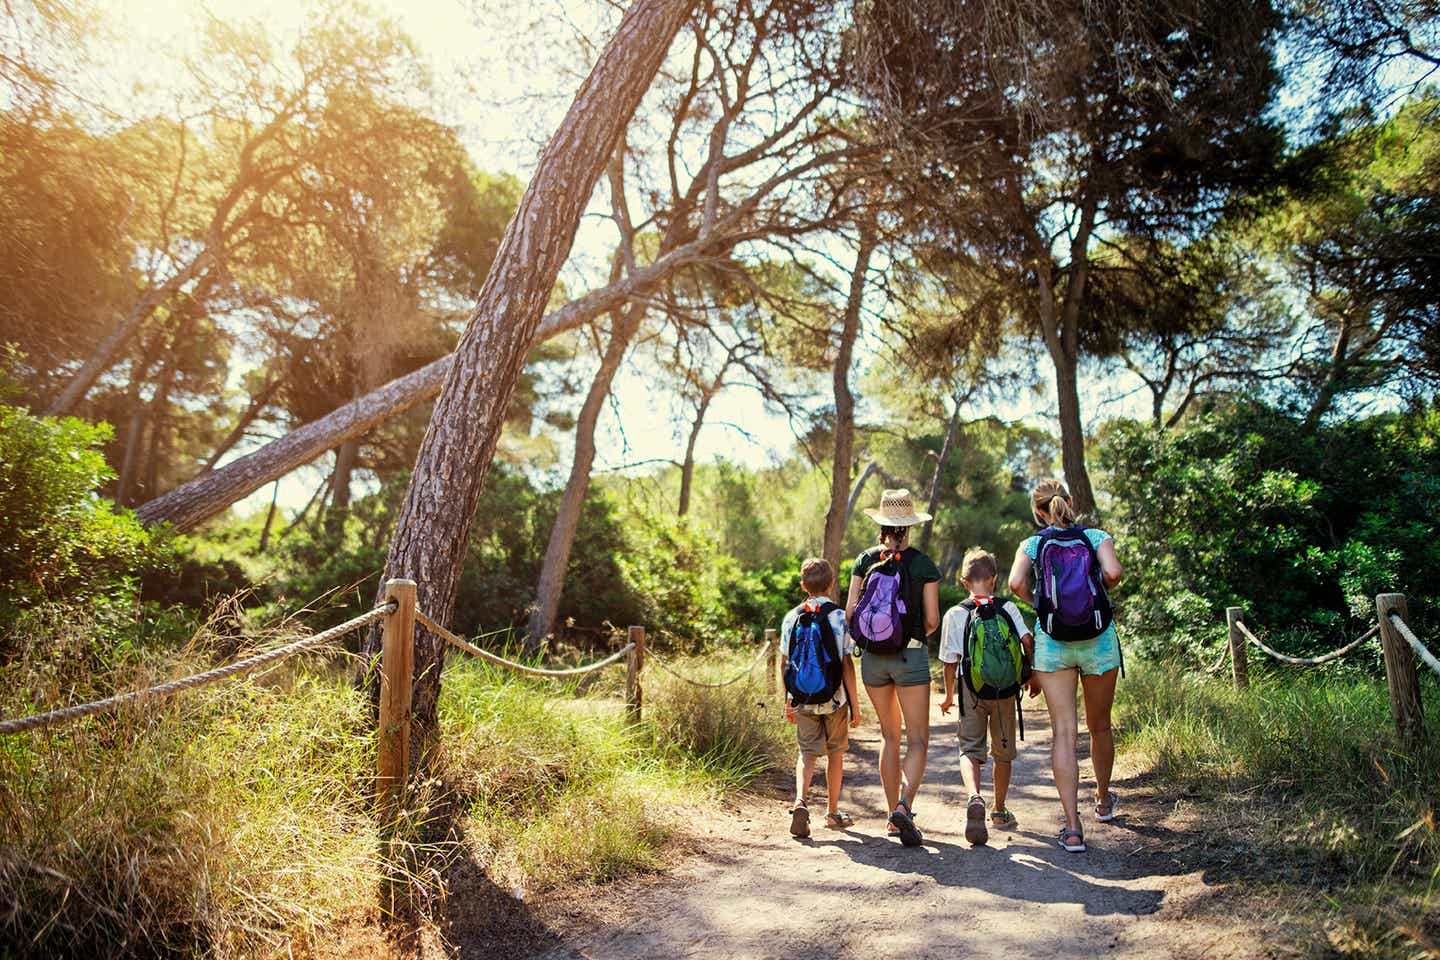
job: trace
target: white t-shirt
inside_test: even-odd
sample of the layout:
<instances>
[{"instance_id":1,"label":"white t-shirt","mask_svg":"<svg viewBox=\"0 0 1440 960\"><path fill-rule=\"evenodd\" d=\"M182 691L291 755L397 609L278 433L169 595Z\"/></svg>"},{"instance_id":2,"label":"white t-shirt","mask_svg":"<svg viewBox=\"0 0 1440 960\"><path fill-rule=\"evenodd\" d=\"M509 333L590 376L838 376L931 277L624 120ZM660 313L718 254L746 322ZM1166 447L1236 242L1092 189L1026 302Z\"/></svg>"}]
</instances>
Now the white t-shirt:
<instances>
[{"instance_id":1,"label":"white t-shirt","mask_svg":"<svg viewBox=\"0 0 1440 960\"><path fill-rule=\"evenodd\" d=\"M842 657L852 655L856 648L855 643L848 633L843 607L836 606L827 616L835 640L837 655ZM796 712L820 715L832 713L848 703L843 682L830 702L818 704L801 704L795 706ZM779 637L779 648L782 657L788 657L790 639L796 621L808 601L792 609L783 620Z\"/></svg>"},{"instance_id":2,"label":"white t-shirt","mask_svg":"<svg viewBox=\"0 0 1440 960\"><path fill-rule=\"evenodd\" d=\"M962 658L965 632L971 612L962 605L956 605L947 611L942 621L942 632L939 657L943 663L958 663ZM1001 608L1009 615L1021 631L1021 639L1031 634L1021 613L1012 601L1006 600Z\"/></svg>"}]
</instances>

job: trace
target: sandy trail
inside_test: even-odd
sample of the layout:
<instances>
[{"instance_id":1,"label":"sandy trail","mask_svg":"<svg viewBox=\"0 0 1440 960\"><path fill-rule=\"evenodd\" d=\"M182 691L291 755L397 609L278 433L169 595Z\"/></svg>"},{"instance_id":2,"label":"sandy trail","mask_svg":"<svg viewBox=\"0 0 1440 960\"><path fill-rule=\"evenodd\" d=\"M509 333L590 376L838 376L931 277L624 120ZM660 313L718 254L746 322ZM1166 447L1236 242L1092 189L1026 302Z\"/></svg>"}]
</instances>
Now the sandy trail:
<instances>
[{"instance_id":1,"label":"sandy trail","mask_svg":"<svg viewBox=\"0 0 1440 960\"><path fill-rule=\"evenodd\" d=\"M1166 834L1165 811L1138 791L1127 792L1112 824L1097 824L1082 803L1089 853L1066 854L1052 840L1061 818L1049 771L1050 733L1041 700L1026 710L1027 739L1016 762L1009 806L1019 818L1015 831L991 831L989 845L973 848L963 840L964 808L954 716L945 720L932 705L932 737L926 778L916 802L916 823L926 832L923 848L907 849L885 835L884 802L876 769L879 730L871 724L852 734L842 807L856 816L856 826L842 833L823 828L823 778L810 840L790 838L784 797L742 805L709 825L706 849L661 880L620 886L611 895L626 903L617 921L575 932L540 955L547 959L676 957L745 958L905 957L1028 958L1120 956L1148 958L1252 957L1264 954L1263 944L1252 931L1189 919L1190 906L1216 892L1198 873L1183 872L1152 840ZM1082 799L1094 793L1086 762L1082 767ZM989 799L989 764L984 785Z\"/></svg>"}]
</instances>

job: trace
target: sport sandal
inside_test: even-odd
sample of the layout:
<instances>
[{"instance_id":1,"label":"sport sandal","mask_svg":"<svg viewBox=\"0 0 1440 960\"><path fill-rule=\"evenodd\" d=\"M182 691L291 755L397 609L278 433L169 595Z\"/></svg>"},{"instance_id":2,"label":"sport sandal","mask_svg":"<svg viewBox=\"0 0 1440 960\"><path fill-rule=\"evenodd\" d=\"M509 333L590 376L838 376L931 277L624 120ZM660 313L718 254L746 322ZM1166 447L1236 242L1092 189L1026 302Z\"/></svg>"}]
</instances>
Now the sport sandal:
<instances>
[{"instance_id":1,"label":"sport sandal","mask_svg":"<svg viewBox=\"0 0 1440 960\"><path fill-rule=\"evenodd\" d=\"M1087 851L1082 830L1065 827L1060 830L1057 838L1060 845L1065 851L1078 853Z\"/></svg>"},{"instance_id":2,"label":"sport sandal","mask_svg":"<svg viewBox=\"0 0 1440 960\"><path fill-rule=\"evenodd\" d=\"M913 813L906 802L902 799L889 817L889 822L894 828L901 841L902 845L906 847L916 847L921 845L923 840L921 832L914 824Z\"/></svg>"},{"instance_id":3,"label":"sport sandal","mask_svg":"<svg viewBox=\"0 0 1440 960\"><path fill-rule=\"evenodd\" d=\"M797 838L806 838L810 836L810 829L809 824L810 814L807 806L802 802L796 804L791 812L792 816L790 827L790 833Z\"/></svg>"},{"instance_id":4,"label":"sport sandal","mask_svg":"<svg viewBox=\"0 0 1440 960\"><path fill-rule=\"evenodd\" d=\"M1107 801L1104 803L1097 801L1095 805L1095 817L1098 822L1110 822L1114 820L1115 816L1115 810L1118 803L1118 795L1112 790L1107 793Z\"/></svg>"},{"instance_id":5,"label":"sport sandal","mask_svg":"<svg viewBox=\"0 0 1440 960\"><path fill-rule=\"evenodd\" d=\"M986 813L986 807L982 797L977 794L970 797L967 807L967 818L965 830L965 839L973 846L985 845L988 840L988 830L985 823Z\"/></svg>"},{"instance_id":6,"label":"sport sandal","mask_svg":"<svg viewBox=\"0 0 1440 960\"><path fill-rule=\"evenodd\" d=\"M834 812L827 813L825 820L826 827L832 829L846 829L854 824L853 818L848 814L838 810Z\"/></svg>"},{"instance_id":7,"label":"sport sandal","mask_svg":"<svg viewBox=\"0 0 1440 960\"><path fill-rule=\"evenodd\" d=\"M1014 829L1017 824L1017 819L1014 813L1008 809L1002 810L997 809L990 812L990 822L991 826L999 829Z\"/></svg>"}]
</instances>

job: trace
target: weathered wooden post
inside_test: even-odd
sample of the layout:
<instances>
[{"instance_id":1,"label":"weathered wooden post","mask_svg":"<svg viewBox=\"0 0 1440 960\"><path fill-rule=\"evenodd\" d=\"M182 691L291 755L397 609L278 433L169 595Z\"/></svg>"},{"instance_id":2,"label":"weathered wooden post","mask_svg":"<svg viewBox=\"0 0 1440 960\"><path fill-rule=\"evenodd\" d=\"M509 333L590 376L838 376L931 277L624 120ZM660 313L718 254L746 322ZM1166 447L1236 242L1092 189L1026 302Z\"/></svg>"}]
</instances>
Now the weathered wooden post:
<instances>
[{"instance_id":1,"label":"weathered wooden post","mask_svg":"<svg viewBox=\"0 0 1440 960\"><path fill-rule=\"evenodd\" d=\"M1230 659L1231 657L1233 684L1236 689L1245 689L1249 687L1248 672L1247 645L1239 627L1244 611L1243 607L1227 607L1226 614Z\"/></svg>"},{"instance_id":2,"label":"weathered wooden post","mask_svg":"<svg viewBox=\"0 0 1440 960\"><path fill-rule=\"evenodd\" d=\"M382 810L391 812L402 798L408 775L414 653L414 635L417 586L413 580L396 579L387 582L385 600L396 602L396 609L384 618L379 711L377 766L377 790Z\"/></svg>"},{"instance_id":3,"label":"weathered wooden post","mask_svg":"<svg viewBox=\"0 0 1440 960\"><path fill-rule=\"evenodd\" d=\"M770 645L767 659L768 673L767 690L772 694L778 693L782 685L781 672L781 656L779 646L777 629L767 628L764 632L765 641Z\"/></svg>"},{"instance_id":4,"label":"weathered wooden post","mask_svg":"<svg viewBox=\"0 0 1440 960\"><path fill-rule=\"evenodd\" d=\"M643 699L643 686L642 675L644 660L646 636L644 627L631 625L628 629L629 642L635 645L627 656L626 688L625 688L627 712L632 720L638 721L642 717Z\"/></svg>"},{"instance_id":5,"label":"weathered wooden post","mask_svg":"<svg viewBox=\"0 0 1440 960\"><path fill-rule=\"evenodd\" d=\"M1422 707L1414 653L1389 617L1393 612L1403 619L1408 618L1408 607L1403 593L1379 594L1376 598L1376 607L1393 716L1401 742L1411 748L1419 747L1424 733Z\"/></svg>"}]
</instances>

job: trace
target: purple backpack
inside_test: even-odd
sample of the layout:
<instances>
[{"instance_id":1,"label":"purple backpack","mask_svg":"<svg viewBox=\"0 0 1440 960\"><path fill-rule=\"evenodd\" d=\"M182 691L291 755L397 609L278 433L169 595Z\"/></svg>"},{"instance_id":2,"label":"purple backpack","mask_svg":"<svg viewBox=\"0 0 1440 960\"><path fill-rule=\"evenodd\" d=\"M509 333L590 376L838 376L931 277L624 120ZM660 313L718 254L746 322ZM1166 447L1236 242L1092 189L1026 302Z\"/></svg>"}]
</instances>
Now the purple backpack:
<instances>
[{"instance_id":1,"label":"purple backpack","mask_svg":"<svg viewBox=\"0 0 1440 960\"><path fill-rule=\"evenodd\" d=\"M1038 622L1051 638L1064 642L1078 642L1096 638L1109 627L1113 619L1113 609L1102 580L1098 555L1083 527L1079 525L1067 528L1048 527L1038 535L1035 569L1036 583L1034 594Z\"/></svg>"},{"instance_id":2,"label":"purple backpack","mask_svg":"<svg viewBox=\"0 0 1440 960\"><path fill-rule=\"evenodd\" d=\"M905 635L904 617L907 612L905 598L908 592L908 570L900 554L882 550L879 562L867 572L862 591L851 625L858 645L866 652L881 654L896 654L905 648L908 639Z\"/></svg>"}]
</instances>

